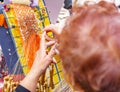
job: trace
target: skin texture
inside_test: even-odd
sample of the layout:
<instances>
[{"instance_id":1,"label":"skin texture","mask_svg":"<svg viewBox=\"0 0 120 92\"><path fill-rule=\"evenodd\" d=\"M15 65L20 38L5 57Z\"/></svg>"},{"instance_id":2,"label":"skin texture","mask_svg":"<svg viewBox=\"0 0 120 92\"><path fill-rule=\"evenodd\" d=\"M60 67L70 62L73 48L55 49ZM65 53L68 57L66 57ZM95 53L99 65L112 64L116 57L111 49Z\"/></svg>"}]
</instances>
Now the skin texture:
<instances>
[{"instance_id":1,"label":"skin texture","mask_svg":"<svg viewBox=\"0 0 120 92\"><path fill-rule=\"evenodd\" d=\"M53 41L46 42L45 37L46 33L45 31L42 35L41 42L40 41L41 45L40 43L40 48L37 52L35 59L35 60L31 69L27 76L21 81L20 85L21 85L27 89L32 92L35 92L37 82L39 78L44 72L48 66L52 63L56 63L53 59L53 57L55 53L56 44L55 43L57 42ZM49 53L47 55L46 51L46 48L50 46L52 46L52 47ZM30 85L31 84L33 85Z\"/></svg>"}]
</instances>

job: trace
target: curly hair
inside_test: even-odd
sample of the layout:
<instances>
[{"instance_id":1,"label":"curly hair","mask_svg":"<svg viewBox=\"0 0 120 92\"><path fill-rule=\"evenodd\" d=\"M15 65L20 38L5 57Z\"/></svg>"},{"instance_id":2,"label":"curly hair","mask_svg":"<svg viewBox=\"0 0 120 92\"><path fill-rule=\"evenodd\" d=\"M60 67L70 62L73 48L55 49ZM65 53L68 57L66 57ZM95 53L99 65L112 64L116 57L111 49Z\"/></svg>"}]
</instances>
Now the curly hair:
<instances>
[{"instance_id":1,"label":"curly hair","mask_svg":"<svg viewBox=\"0 0 120 92\"><path fill-rule=\"evenodd\" d=\"M66 22L65 26L60 36L60 41L59 39L60 44L59 46L60 56L62 60L63 70L66 79L71 85L75 90L82 90L85 92L120 92L120 41L120 14L117 9L117 7L112 3L110 3L103 1L93 5L89 5L79 6L73 8L73 16L70 16Z\"/></svg>"}]
</instances>

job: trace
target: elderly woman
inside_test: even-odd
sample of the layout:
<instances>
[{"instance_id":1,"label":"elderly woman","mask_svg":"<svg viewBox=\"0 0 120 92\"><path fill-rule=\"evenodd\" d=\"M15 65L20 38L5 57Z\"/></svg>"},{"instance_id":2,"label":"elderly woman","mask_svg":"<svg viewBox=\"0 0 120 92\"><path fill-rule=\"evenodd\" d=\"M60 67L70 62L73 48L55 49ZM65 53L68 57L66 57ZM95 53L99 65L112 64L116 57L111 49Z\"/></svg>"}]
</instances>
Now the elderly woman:
<instances>
[{"instance_id":1,"label":"elderly woman","mask_svg":"<svg viewBox=\"0 0 120 92\"><path fill-rule=\"evenodd\" d=\"M120 35L120 14L119 14L117 9L114 4L105 2L102 1L97 4L91 5L85 5L81 7L74 7L73 12L73 16L72 16L67 20L62 32L61 31L57 31L53 26L50 26L44 29L45 31L43 35L43 43L44 43L46 32L51 31L56 35L57 40L59 44L58 51L59 49L59 54L61 58L63 67L63 71L65 75L65 78L74 90L78 92L120 92L120 70L119 72L120 64L120 39L119 41ZM31 70L31 71L21 83L20 85L28 90L32 92L34 92L38 78L46 68L52 61L52 58L55 53L55 46L53 46L53 47L48 55L45 55L44 49L43 52L44 52L43 57L41 53L43 51L38 51L34 64ZM44 48L49 45L47 45L43 44L43 47L40 47L46 49ZM56 42L51 42L52 45Z\"/></svg>"}]
</instances>

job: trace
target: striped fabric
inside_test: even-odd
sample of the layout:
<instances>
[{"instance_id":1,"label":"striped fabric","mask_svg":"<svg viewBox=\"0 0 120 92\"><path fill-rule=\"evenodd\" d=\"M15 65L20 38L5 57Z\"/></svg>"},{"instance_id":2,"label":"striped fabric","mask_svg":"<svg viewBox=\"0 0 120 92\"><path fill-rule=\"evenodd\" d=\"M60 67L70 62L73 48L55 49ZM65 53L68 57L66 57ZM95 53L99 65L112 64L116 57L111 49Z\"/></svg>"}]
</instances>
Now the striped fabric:
<instances>
[{"instance_id":1,"label":"striped fabric","mask_svg":"<svg viewBox=\"0 0 120 92\"><path fill-rule=\"evenodd\" d=\"M32 8L28 6L19 4L8 4L7 6L8 10L4 9L3 11L6 18L9 30L9 32L10 32L13 39L14 45L15 45L18 56L19 56L19 61L17 61L18 64L15 64L15 69L17 70L13 71L13 75L15 71L19 71L19 69L16 69L17 65L20 63L18 63L20 60L21 67L22 65L23 73L26 75L29 71L30 69L28 67L28 63L26 59L25 54L23 51L23 49L24 45L23 47L24 40L22 32L23 32L22 27L23 29L27 26L22 25L25 23L31 23L32 21L33 27L34 25L33 29L39 32L40 36L42 33L42 29L46 26L50 24L50 22L48 14L47 9L43 0L40 0L39 3L39 7ZM57 60L57 64L54 65L53 80L54 85L57 85L63 78L62 70L61 67L61 63L59 57L60 56L55 56L56 60ZM50 71L50 67L49 67L46 72L46 78L44 79L49 80L50 80L50 76L49 71ZM28 18L29 19L28 21L30 22L23 22L28 19L25 18ZM31 18L35 18L34 21L30 19L33 19ZM51 36L52 36L52 33L48 34ZM31 26L29 26L31 28L32 30ZM27 31L29 32L28 29ZM28 24L30 25L32 24Z\"/></svg>"}]
</instances>

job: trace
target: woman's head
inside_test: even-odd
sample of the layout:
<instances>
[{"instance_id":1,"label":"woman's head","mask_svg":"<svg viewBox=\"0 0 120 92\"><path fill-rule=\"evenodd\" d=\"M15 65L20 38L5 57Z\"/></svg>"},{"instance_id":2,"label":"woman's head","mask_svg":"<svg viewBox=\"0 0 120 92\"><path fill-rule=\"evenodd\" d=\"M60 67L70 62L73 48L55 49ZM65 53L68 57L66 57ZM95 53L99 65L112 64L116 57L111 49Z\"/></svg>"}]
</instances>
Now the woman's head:
<instances>
[{"instance_id":1,"label":"woman's head","mask_svg":"<svg viewBox=\"0 0 120 92\"><path fill-rule=\"evenodd\" d=\"M86 92L119 92L120 90L120 73L119 69L120 65L120 39L119 41L120 35L120 15L117 10L117 9L114 4L105 2L103 2L103 1L99 3L94 5L85 5L81 7L74 7L73 10L73 16L72 16L68 19L64 28L63 27L63 31L60 36L60 48L59 48L63 66L64 72L66 78L76 91L77 90L83 90Z\"/></svg>"}]
</instances>

